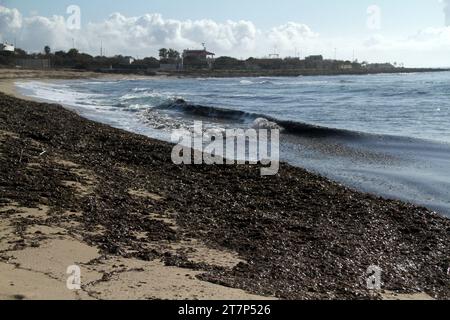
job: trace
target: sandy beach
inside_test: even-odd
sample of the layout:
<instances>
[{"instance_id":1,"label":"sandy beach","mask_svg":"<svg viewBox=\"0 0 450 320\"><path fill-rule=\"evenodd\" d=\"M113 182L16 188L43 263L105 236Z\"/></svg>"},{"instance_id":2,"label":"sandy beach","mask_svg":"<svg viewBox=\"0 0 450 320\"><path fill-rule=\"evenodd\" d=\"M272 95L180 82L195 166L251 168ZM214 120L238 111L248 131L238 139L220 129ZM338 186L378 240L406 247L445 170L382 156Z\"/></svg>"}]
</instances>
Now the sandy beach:
<instances>
[{"instance_id":1,"label":"sandy beach","mask_svg":"<svg viewBox=\"0 0 450 320\"><path fill-rule=\"evenodd\" d=\"M170 161L171 145L84 119L60 106L26 100L14 90L14 81L21 79L121 78L117 76L70 72L51 73L6 71L0 75L0 112L0 299L320 299L449 299L450 220L426 209L398 201L386 200L356 191L304 170L283 163L276 177L260 177L258 166L176 166ZM367 269L375 264L383 270L383 289L374 291L367 288ZM81 290L66 289L67 267L77 265L81 270Z\"/></svg>"}]
</instances>

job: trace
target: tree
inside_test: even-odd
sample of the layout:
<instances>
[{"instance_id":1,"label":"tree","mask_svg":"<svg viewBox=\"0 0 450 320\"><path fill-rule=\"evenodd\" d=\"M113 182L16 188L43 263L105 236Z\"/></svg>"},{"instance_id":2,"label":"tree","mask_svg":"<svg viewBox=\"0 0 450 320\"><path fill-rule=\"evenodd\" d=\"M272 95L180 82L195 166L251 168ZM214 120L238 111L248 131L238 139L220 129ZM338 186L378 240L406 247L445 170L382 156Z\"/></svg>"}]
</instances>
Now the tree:
<instances>
[{"instance_id":1,"label":"tree","mask_svg":"<svg viewBox=\"0 0 450 320\"><path fill-rule=\"evenodd\" d=\"M161 48L159 51L159 57L162 59L167 59L168 57L168 53L169 51L165 48Z\"/></svg>"},{"instance_id":2,"label":"tree","mask_svg":"<svg viewBox=\"0 0 450 320\"><path fill-rule=\"evenodd\" d=\"M215 60L214 63L214 68L217 69L227 70L236 69L240 69L245 67L245 62L231 57L229 57L223 56L225 57L220 57Z\"/></svg>"},{"instance_id":3,"label":"tree","mask_svg":"<svg viewBox=\"0 0 450 320\"><path fill-rule=\"evenodd\" d=\"M147 57L142 60L137 61L136 60L134 64L140 64L144 65L148 68L159 68L160 64L160 61L153 57Z\"/></svg>"},{"instance_id":4,"label":"tree","mask_svg":"<svg viewBox=\"0 0 450 320\"><path fill-rule=\"evenodd\" d=\"M27 52L22 49L18 48L16 48L15 51L15 55L19 57L27 57Z\"/></svg>"},{"instance_id":5,"label":"tree","mask_svg":"<svg viewBox=\"0 0 450 320\"><path fill-rule=\"evenodd\" d=\"M77 49L70 49L67 54L69 57L76 57L78 54L79 53Z\"/></svg>"},{"instance_id":6,"label":"tree","mask_svg":"<svg viewBox=\"0 0 450 320\"><path fill-rule=\"evenodd\" d=\"M47 45L46 47L45 45L44 51L47 56L51 53L51 48Z\"/></svg>"},{"instance_id":7,"label":"tree","mask_svg":"<svg viewBox=\"0 0 450 320\"><path fill-rule=\"evenodd\" d=\"M177 51L173 49L169 49L167 53L167 57L170 59L174 59L176 60L180 58L180 53Z\"/></svg>"}]
</instances>

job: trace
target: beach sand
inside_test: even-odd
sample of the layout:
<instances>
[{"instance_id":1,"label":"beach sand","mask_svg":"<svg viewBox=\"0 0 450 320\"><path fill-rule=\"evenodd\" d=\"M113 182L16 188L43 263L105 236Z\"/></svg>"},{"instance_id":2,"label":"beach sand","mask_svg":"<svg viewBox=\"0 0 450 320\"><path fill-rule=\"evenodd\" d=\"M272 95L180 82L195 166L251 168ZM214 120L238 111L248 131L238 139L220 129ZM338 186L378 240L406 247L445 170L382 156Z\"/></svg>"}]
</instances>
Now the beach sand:
<instances>
[{"instance_id":1,"label":"beach sand","mask_svg":"<svg viewBox=\"0 0 450 320\"><path fill-rule=\"evenodd\" d=\"M98 248L84 243L81 235L72 235L71 230L76 221L70 221L62 225L40 225L37 220L29 228L25 236L16 238L14 224L17 217L33 217L45 222L48 218L47 213L48 207L36 209L16 205L0 208L2 219L0 223L0 251L3 257L7 252L7 259L0 262L0 299L48 299L52 300L73 299L190 299L265 300L274 298L249 294L242 290L230 288L199 280L195 277L202 271L165 266L162 262L148 262L130 258L126 259L113 256L101 255ZM138 76L129 76L93 73L89 72L0 70L0 92L28 101L35 100L21 94L15 87L15 81L37 80L44 81L52 79L99 79L116 80L145 78ZM195 241L188 243L178 243L170 245L173 252L187 248L191 251L189 257L198 263L208 263L231 268L241 262L235 253L210 249L200 242ZM84 265L81 270L83 286L81 290L68 290L66 283L67 276L66 270L69 265ZM31 247L14 251L17 242L23 241L40 242L39 248ZM78 194L82 196L91 190L76 182L67 182L67 186L78 188ZM12 210L19 213L11 218L3 217L4 213ZM75 164L59 159L58 163L74 168ZM141 194L131 191L130 194L137 196L148 196L145 192ZM1 130L0 137L3 138L9 134ZM86 180L93 179L85 175ZM69 219L74 213L68 213Z\"/></svg>"},{"instance_id":2,"label":"beach sand","mask_svg":"<svg viewBox=\"0 0 450 320\"><path fill-rule=\"evenodd\" d=\"M167 266L161 261L149 261L133 258L127 258L101 253L97 246L85 242L83 232L76 231L83 227L78 220L82 213L72 212L60 213L55 223L49 206L42 205L32 209L14 202L5 206L0 206L0 299L72 300L77 299L197 299L258 300L271 298L247 293L242 290L229 288L200 280L195 277L203 271ZM189 250L187 257L193 261L226 268L231 268L241 262L236 253L211 249L199 241L193 240L188 243L182 241L167 243L157 241L151 244L156 248L164 246L167 253L175 254L180 250ZM81 280L82 286L80 290L68 290L66 282L69 276L66 272L68 267L74 265L79 266L81 270ZM57 159L57 163L71 169L85 179L95 181L93 175L78 169L78 165ZM78 182L63 184L74 188L74 194L81 197L91 192L90 182L86 182L88 186L84 187ZM106 231L100 225L87 232L92 236L100 236ZM12 136L8 132L0 131L1 139ZM38 169L40 165L31 163L28 166ZM145 238L145 232L141 236ZM160 218L154 217L155 221Z\"/></svg>"},{"instance_id":3,"label":"beach sand","mask_svg":"<svg viewBox=\"0 0 450 320\"><path fill-rule=\"evenodd\" d=\"M10 94L0 96L0 299L312 299L450 299L449 277L446 272L449 265L450 221L425 209L397 201L390 201L354 191L323 178L284 164L276 177L260 177L258 166L207 167L203 166L175 166L170 161L171 145L88 121L59 106L21 100L12 83L17 78L4 76L0 84L0 91ZM366 286L366 270L371 265L379 265L383 270L383 291L369 291ZM81 270L81 290L67 290L67 267L77 265ZM59 77L54 74L45 78Z\"/></svg>"},{"instance_id":4,"label":"beach sand","mask_svg":"<svg viewBox=\"0 0 450 320\"><path fill-rule=\"evenodd\" d=\"M133 75L102 73L86 71L68 70L33 70L0 68L0 92L27 100L35 101L35 100L20 93L15 87L15 82L31 81L35 80L44 81L72 80L83 79L112 80L134 80L143 79L147 80L152 79L165 79L169 76L161 75L149 76Z\"/></svg>"}]
</instances>

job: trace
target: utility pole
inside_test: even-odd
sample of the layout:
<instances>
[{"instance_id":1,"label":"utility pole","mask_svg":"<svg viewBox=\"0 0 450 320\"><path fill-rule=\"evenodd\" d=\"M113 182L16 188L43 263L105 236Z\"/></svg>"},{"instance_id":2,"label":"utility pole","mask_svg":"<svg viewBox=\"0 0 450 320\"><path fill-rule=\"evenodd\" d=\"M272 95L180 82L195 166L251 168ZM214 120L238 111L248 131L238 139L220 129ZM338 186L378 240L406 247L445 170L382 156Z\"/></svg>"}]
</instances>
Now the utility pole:
<instances>
[{"instance_id":1,"label":"utility pole","mask_svg":"<svg viewBox=\"0 0 450 320\"><path fill-rule=\"evenodd\" d=\"M337 48L335 48L334 51L334 60L337 61Z\"/></svg>"}]
</instances>

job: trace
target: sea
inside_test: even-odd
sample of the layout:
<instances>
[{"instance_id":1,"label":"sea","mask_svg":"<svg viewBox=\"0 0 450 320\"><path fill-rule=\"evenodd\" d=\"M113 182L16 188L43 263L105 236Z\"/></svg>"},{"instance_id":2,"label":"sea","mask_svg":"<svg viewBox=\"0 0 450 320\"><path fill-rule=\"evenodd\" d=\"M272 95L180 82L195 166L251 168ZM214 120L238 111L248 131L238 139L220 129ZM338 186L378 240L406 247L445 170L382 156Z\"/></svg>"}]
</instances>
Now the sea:
<instances>
[{"instance_id":1,"label":"sea","mask_svg":"<svg viewBox=\"0 0 450 320\"><path fill-rule=\"evenodd\" d=\"M327 177L349 187L383 197L411 202L450 217L450 72L429 73L290 77L229 78L156 78L109 81L103 80L69 80L49 82L35 81L16 82L16 86L22 94L39 99L62 104L89 119L168 142L174 129L191 128L196 120L201 120L209 128L252 128L255 122L264 119L281 126L280 151L281 160ZM172 105L179 99L186 101L185 105Z\"/></svg>"}]
</instances>

